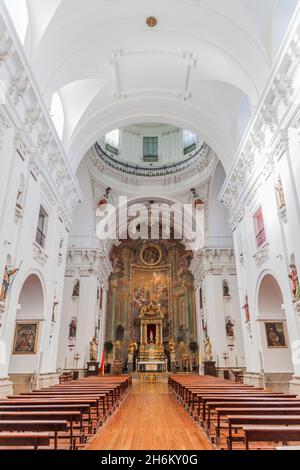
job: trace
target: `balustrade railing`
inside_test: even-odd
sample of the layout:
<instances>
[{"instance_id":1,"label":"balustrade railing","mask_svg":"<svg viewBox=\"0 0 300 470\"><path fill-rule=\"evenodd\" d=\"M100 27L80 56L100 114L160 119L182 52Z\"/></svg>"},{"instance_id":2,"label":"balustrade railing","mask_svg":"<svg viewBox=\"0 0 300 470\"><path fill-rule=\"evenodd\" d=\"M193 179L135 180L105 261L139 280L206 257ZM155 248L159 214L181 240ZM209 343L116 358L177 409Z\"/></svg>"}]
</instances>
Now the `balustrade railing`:
<instances>
[{"instance_id":1,"label":"balustrade railing","mask_svg":"<svg viewBox=\"0 0 300 470\"><path fill-rule=\"evenodd\" d=\"M147 177L155 177L166 176L174 174L189 168L206 156L209 149L208 145L204 143L201 146L194 154L182 161L174 163L162 165L157 164L152 167L147 167L140 165L136 165L118 160L107 154L97 142L95 148L97 154L102 160L105 163L115 170L121 171L129 175Z\"/></svg>"}]
</instances>

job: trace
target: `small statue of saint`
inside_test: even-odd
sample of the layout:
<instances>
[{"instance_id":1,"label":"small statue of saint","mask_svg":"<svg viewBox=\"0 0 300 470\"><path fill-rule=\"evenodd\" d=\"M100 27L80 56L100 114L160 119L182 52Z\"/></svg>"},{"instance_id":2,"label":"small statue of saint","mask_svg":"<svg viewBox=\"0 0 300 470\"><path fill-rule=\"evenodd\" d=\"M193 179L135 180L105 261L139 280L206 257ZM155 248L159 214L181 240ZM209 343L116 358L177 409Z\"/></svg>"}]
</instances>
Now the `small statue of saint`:
<instances>
[{"instance_id":1,"label":"small statue of saint","mask_svg":"<svg viewBox=\"0 0 300 470\"><path fill-rule=\"evenodd\" d=\"M76 338L77 332L77 319L74 317L73 317L69 326L69 339L73 339Z\"/></svg>"},{"instance_id":2,"label":"small statue of saint","mask_svg":"<svg viewBox=\"0 0 300 470\"><path fill-rule=\"evenodd\" d=\"M176 344L174 340L175 339L171 339L169 342L169 350L170 354L174 354L176 351Z\"/></svg>"},{"instance_id":3,"label":"small statue of saint","mask_svg":"<svg viewBox=\"0 0 300 470\"><path fill-rule=\"evenodd\" d=\"M226 322L226 331L227 337L234 337L234 325L232 320L230 319L232 318L228 318Z\"/></svg>"},{"instance_id":4,"label":"small statue of saint","mask_svg":"<svg viewBox=\"0 0 300 470\"><path fill-rule=\"evenodd\" d=\"M286 206L285 197L282 182L280 177L279 176L277 184L275 188L277 192L278 198L279 208L282 209Z\"/></svg>"},{"instance_id":5,"label":"small statue of saint","mask_svg":"<svg viewBox=\"0 0 300 470\"><path fill-rule=\"evenodd\" d=\"M229 297L230 295L229 286L227 281L224 281L223 284L223 297Z\"/></svg>"},{"instance_id":6,"label":"small statue of saint","mask_svg":"<svg viewBox=\"0 0 300 470\"><path fill-rule=\"evenodd\" d=\"M299 300L300 298L300 294L299 281L297 269L295 264L292 264L290 265L291 271L289 275L289 278L292 282L292 292L294 300L295 301Z\"/></svg>"},{"instance_id":7,"label":"small statue of saint","mask_svg":"<svg viewBox=\"0 0 300 470\"><path fill-rule=\"evenodd\" d=\"M74 286L73 290L72 297L79 297L80 295L80 282L81 281L77 280Z\"/></svg>"},{"instance_id":8,"label":"small statue of saint","mask_svg":"<svg viewBox=\"0 0 300 470\"><path fill-rule=\"evenodd\" d=\"M128 348L128 353L132 355L134 355L134 354L138 347L137 343L131 340L129 343Z\"/></svg>"},{"instance_id":9,"label":"small statue of saint","mask_svg":"<svg viewBox=\"0 0 300 470\"><path fill-rule=\"evenodd\" d=\"M209 337L208 336L205 340L204 345L204 359L207 363L208 362L213 360L212 345Z\"/></svg>"},{"instance_id":10,"label":"small statue of saint","mask_svg":"<svg viewBox=\"0 0 300 470\"><path fill-rule=\"evenodd\" d=\"M98 342L96 338L94 337L92 341L90 343L90 361L92 362L96 362L98 358Z\"/></svg>"},{"instance_id":11,"label":"small statue of saint","mask_svg":"<svg viewBox=\"0 0 300 470\"><path fill-rule=\"evenodd\" d=\"M1 288L0 300L1 302L5 302L7 297L8 292L11 285L11 279L18 271L18 269L14 269L10 270L6 265L5 268L3 280Z\"/></svg>"},{"instance_id":12,"label":"small statue of saint","mask_svg":"<svg viewBox=\"0 0 300 470\"><path fill-rule=\"evenodd\" d=\"M250 322L250 311L249 306L248 295L246 295L245 302L245 306L244 304L243 308L245 311L246 322Z\"/></svg>"}]
</instances>

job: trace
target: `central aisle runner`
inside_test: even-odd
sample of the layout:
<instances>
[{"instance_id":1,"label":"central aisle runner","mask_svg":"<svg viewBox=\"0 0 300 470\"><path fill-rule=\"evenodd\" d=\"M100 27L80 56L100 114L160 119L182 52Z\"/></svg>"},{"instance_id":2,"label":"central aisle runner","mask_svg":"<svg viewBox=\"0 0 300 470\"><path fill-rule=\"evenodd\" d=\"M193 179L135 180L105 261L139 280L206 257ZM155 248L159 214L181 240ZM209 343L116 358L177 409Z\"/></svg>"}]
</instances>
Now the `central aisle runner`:
<instances>
[{"instance_id":1,"label":"central aisle runner","mask_svg":"<svg viewBox=\"0 0 300 470\"><path fill-rule=\"evenodd\" d=\"M87 447L86 450L213 450L205 434L197 424L191 419L183 408L168 391L167 383L163 382L152 384L134 382L132 391L118 410L103 427Z\"/></svg>"}]
</instances>

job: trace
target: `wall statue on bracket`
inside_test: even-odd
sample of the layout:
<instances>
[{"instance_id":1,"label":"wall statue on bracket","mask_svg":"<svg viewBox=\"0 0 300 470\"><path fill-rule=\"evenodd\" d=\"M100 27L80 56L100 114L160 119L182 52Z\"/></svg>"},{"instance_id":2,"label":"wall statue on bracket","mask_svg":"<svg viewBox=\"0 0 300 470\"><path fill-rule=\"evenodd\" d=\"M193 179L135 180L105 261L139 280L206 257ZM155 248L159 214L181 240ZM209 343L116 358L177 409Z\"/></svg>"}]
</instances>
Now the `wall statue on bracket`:
<instances>
[{"instance_id":1,"label":"wall statue on bracket","mask_svg":"<svg viewBox=\"0 0 300 470\"><path fill-rule=\"evenodd\" d=\"M295 264L291 264L290 267L291 270L289 276L290 281L291 279L292 286L292 290L293 298L295 302L299 300L300 300L300 290L298 274L296 265Z\"/></svg>"},{"instance_id":2,"label":"wall statue on bracket","mask_svg":"<svg viewBox=\"0 0 300 470\"><path fill-rule=\"evenodd\" d=\"M278 178L277 185L275 186L276 192L277 190L279 208L282 209L286 207L285 197L282 182L280 176Z\"/></svg>"}]
</instances>

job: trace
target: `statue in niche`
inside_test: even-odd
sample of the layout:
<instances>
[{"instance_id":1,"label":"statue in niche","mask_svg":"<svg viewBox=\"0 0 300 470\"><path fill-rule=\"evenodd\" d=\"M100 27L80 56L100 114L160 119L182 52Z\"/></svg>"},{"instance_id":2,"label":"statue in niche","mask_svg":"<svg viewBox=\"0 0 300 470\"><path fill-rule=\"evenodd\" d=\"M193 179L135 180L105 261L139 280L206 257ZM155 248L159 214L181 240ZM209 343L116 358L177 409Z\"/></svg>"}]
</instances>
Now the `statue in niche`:
<instances>
[{"instance_id":1,"label":"statue in niche","mask_svg":"<svg viewBox=\"0 0 300 470\"><path fill-rule=\"evenodd\" d=\"M176 341L175 343L174 339L171 339L169 342L169 352L171 353L175 353L176 351Z\"/></svg>"},{"instance_id":2,"label":"statue in niche","mask_svg":"<svg viewBox=\"0 0 300 470\"><path fill-rule=\"evenodd\" d=\"M279 208L282 209L286 207L285 197L283 187L282 182L280 177L278 177L278 181L276 186L275 188L277 192L278 198Z\"/></svg>"},{"instance_id":3,"label":"statue in niche","mask_svg":"<svg viewBox=\"0 0 300 470\"><path fill-rule=\"evenodd\" d=\"M227 318L226 323L226 333L227 337L234 337L234 324L231 318Z\"/></svg>"},{"instance_id":4,"label":"statue in niche","mask_svg":"<svg viewBox=\"0 0 300 470\"><path fill-rule=\"evenodd\" d=\"M186 338L186 331L184 327L184 325L180 325L178 332L178 342L185 342Z\"/></svg>"},{"instance_id":5,"label":"statue in niche","mask_svg":"<svg viewBox=\"0 0 300 470\"><path fill-rule=\"evenodd\" d=\"M69 326L69 339L72 339L76 338L77 334L77 321L76 317L73 317Z\"/></svg>"},{"instance_id":6,"label":"statue in niche","mask_svg":"<svg viewBox=\"0 0 300 470\"><path fill-rule=\"evenodd\" d=\"M243 308L245 311L246 322L250 322L250 313L249 304L248 295L246 295L245 300L245 306L244 304Z\"/></svg>"},{"instance_id":7,"label":"statue in niche","mask_svg":"<svg viewBox=\"0 0 300 470\"><path fill-rule=\"evenodd\" d=\"M209 337L208 336L205 340L204 345L204 360L207 362L209 362L213 360L212 345Z\"/></svg>"},{"instance_id":8,"label":"statue in niche","mask_svg":"<svg viewBox=\"0 0 300 470\"><path fill-rule=\"evenodd\" d=\"M299 300L300 298L300 291L298 274L297 269L295 264L291 264L290 267L291 271L289 275L289 278L292 282L292 292L294 300L295 301Z\"/></svg>"},{"instance_id":9,"label":"statue in niche","mask_svg":"<svg viewBox=\"0 0 300 470\"><path fill-rule=\"evenodd\" d=\"M80 282L79 280L77 281L76 282L73 289L72 297L79 297L80 293Z\"/></svg>"},{"instance_id":10,"label":"statue in niche","mask_svg":"<svg viewBox=\"0 0 300 470\"><path fill-rule=\"evenodd\" d=\"M112 270L114 274L116 274L122 272L124 268L124 264L122 258L118 256L115 256L112 260Z\"/></svg>"},{"instance_id":11,"label":"statue in niche","mask_svg":"<svg viewBox=\"0 0 300 470\"><path fill-rule=\"evenodd\" d=\"M223 281L223 297L230 297L230 293L229 286L227 281Z\"/></svg>"},{"instance_id":12,"label":"statue in niche","mask_svg":"<svg viewBox=\"0 0 300 470\"><path fill-rule=\"evenodd\" d=\"M18 269L14 269L10 270L6 265L5 268L3 280L1 288L0 300L1 302L5 302L10 288L12 285L12 279L11 281L12 276L16 275L16 273L20 270Z\"/></svg>"},{"instance_id":13,"label":"statue in niche","mask_svg":"<svg viewBox=\"0 0 300 470\"><path fill-rule=\"evenodd\" d=\"M132 355L134 355L135 351L139 348L138 347L137 343L131 340L129 343L128 348L128 353Z\"/></svg>"},{"instance_id":14,"label":"statue in niche","mask_svg":"<svg viewBox=\"0 0 300 470\"><path fill-rule=\"evenodd\" d=\"M95 336L92 341L90 343L90 361L93 362L97 362L98 356L98 342Z\"/></svg>"},{"instance_id":15,"label":"statue in niche","mask_svg":"<svg viewBox=\"0 0 300 470\"><path fill-rule=\"evenodd\" d=\"M125 328L120 324L119 324L116 329L116 340L118 341L122 341L124 338Z\"/></svg>"}]
</instances>

